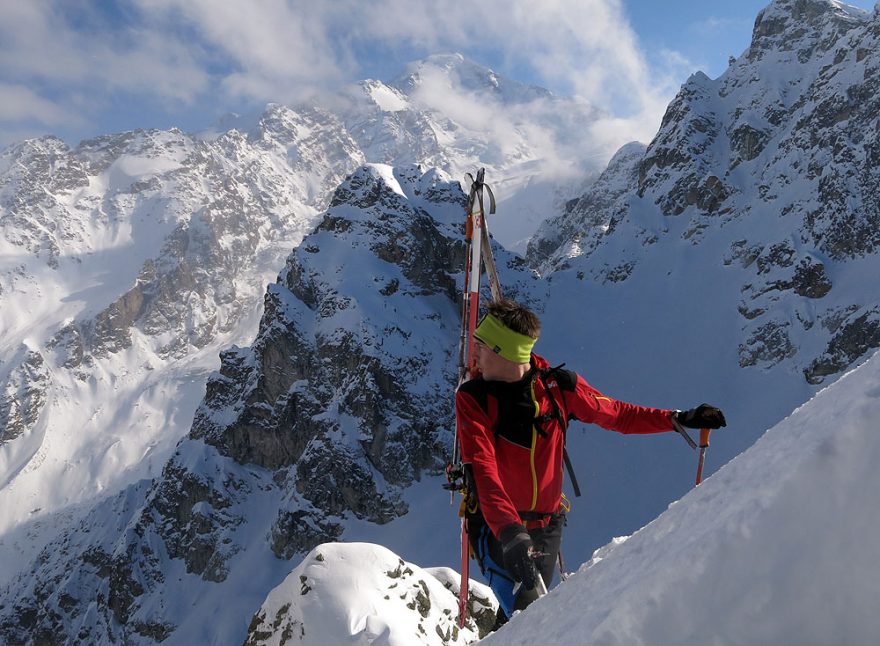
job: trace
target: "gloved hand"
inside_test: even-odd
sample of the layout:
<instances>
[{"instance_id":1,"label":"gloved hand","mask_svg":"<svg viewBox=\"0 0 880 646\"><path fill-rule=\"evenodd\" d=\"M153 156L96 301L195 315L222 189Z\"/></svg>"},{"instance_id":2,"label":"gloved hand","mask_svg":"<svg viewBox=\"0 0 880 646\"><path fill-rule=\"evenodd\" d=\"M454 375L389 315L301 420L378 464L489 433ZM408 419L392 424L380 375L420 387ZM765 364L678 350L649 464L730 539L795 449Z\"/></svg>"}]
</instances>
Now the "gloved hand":
<instances>
[{"instance_id":1,"label":"gloved hand","mask_svg":"<svg viewBox=\"0 0 880 646\"><path fill-rule=\"evenodd\" d=\"M502 528L500 539L502 544L504 567L514 576L515 580L522 582L524 588L528 590L534 589L537 585L538 573L532 554L533 550L533 543L525 527L520 524L512 524Z\"/></svg>"},{"instance_id":2,"label":"gloved hand","mask_svg":"<svg viewBox=\"0 0 880 646\"><path fill-rule=\"evenodd\" d=\"M722 412L719 408L706 404L701 404L699 407L685 411L678 411L674 413L675 418L683 427L703 429L701 428L715 429L726 426L726 421Z\"/></svg>"}]
</instances>

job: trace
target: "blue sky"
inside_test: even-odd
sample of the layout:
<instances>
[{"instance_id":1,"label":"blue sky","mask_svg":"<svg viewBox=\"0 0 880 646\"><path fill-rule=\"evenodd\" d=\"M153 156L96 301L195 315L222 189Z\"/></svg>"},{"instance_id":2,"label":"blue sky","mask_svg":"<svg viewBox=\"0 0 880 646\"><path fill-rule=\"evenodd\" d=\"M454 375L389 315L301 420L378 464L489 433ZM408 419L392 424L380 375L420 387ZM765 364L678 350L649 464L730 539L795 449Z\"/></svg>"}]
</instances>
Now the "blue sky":
<instances>
[{"instance_id":1,"label":"blue sky","mask_svg":"<svg viewBox=\"0 0 880 646\"><path fill-rule=\"evenodd\" d=\"M129 0L95 3L71 0L0 0L0 146L26 137L52 133L74 144L82 138L139 127L178 128L191 132L209 126L227 112L252 112L271 101L293 103L362 78L390 79L402 71L407 62L439 51L456 51L507 76L546 87L559 94L577 94L621 117L622 128L633 128L632 138L648 138L679 85L698 68L714 78L724 71L729 55L739 55L748 46L755 17L770 0L731 0L723 2L688 0L483 0L479 2L416 0ZM851 0L848 4L871 10L874 0Z\"/></svg>"}]
</instances>

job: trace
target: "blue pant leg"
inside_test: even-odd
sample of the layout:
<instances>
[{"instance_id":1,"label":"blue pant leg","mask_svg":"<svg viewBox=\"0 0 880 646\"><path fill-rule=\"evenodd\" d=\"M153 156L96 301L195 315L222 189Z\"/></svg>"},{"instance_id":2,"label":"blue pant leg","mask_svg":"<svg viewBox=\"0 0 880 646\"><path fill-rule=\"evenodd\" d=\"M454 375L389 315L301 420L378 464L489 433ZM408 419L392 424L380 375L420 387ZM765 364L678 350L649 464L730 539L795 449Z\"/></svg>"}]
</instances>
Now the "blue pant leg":
<instances>
[{"instance_id":1,"label":"blue pant leg","mask_svg":"<svg viewBox=\"0 0 880 646\"><path fill-rule=\"evenodd\" d=\"M477 558L482 572L506 616L512 616L516 598L513 591L515 582L503 566L491 558L489 547L489 541L494 539L488 527L484 525L481 530L476 542L475 554Z\"/></svg>"}]
</instances>

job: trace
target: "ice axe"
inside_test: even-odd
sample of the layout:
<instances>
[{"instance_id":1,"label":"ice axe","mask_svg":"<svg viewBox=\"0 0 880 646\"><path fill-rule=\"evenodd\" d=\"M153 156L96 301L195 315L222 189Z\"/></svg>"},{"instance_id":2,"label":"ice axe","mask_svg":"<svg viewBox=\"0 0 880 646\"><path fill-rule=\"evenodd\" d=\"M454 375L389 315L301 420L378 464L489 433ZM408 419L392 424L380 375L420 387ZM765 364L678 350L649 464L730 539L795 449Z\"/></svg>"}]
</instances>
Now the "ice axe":
<instances>
[{"instance_id":1,"label":"ice axe","mask_svg":"<svg viewBox=\"0 0 880 646\"><path fill-rule=\"evenodd\" d=\"M709 445L709 438L711 429L707 428L702 428L700 432L699 454L699 458L695 484L695 486L701 485L705 456L706 451Z\"/></svg>"},{"instance_id":2,"label":"ice axe","mask_svg":"<svg viewBox=\"0 0 880 646\"><path fill-rule=\"evenodd\" d=\"M702 428L700 432L700 441L699 445L693 440L684 428L674 416L672 419L674 430L680 434L693 449L699 448L699 459L695 487L701 483L706 450L709 445L709 435L712 429L706 428Z\"/></svg>"},{"instance_id":3,"label":"ice axe","mask_svg":"<svg viewBox=\"0 0 880 646\"><path fill-rule=\"evenodd\" d=\"M517 581L513 588L513 593L515 599L522 593L526 596L530 598L529 603L534 600L547 594L548 590L539 569L537 565L543 557L549 556L549 554L530 549L529 556L535 563L536 579L534 588L528 589L523 589L523 582Z\"/></svg>"}]
</instances>

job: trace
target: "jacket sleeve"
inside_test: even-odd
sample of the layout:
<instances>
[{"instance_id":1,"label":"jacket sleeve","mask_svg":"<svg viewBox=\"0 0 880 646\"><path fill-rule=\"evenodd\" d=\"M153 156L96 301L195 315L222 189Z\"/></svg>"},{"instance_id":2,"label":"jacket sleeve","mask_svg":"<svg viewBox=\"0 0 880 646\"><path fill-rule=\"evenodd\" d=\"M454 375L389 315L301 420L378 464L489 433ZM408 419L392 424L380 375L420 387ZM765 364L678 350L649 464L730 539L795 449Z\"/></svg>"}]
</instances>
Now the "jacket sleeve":
<instances>
[{"instance_id":1,"label":"jacket sleeve","mask_svg":"<svg viewBox=\"0 0 880 646\"><path fill-rule=\"evenodd\" d=\"M519 515L501 481L495 453L495 436L489 417L469 394L458 391L456 395L456 414L463 463L471 464L481 511L487 523L495 535L499 536L502 528L513 523L521 523Z\"/></svg>"},{"instance_id":2,"label":"jacket sleeve","mask_svg":"<svg viewBox=\"0 0 880 646\"><path fill-rule=\"evenodd\" d=\"M645 434L672 431L671 410L644 407L616 400L604 395L586 382L581 376L577 375L574 391L564 392L567 408L569 415L582 422L593 423L603 428L625 434Z\"/></svg>"}]
</instances>

